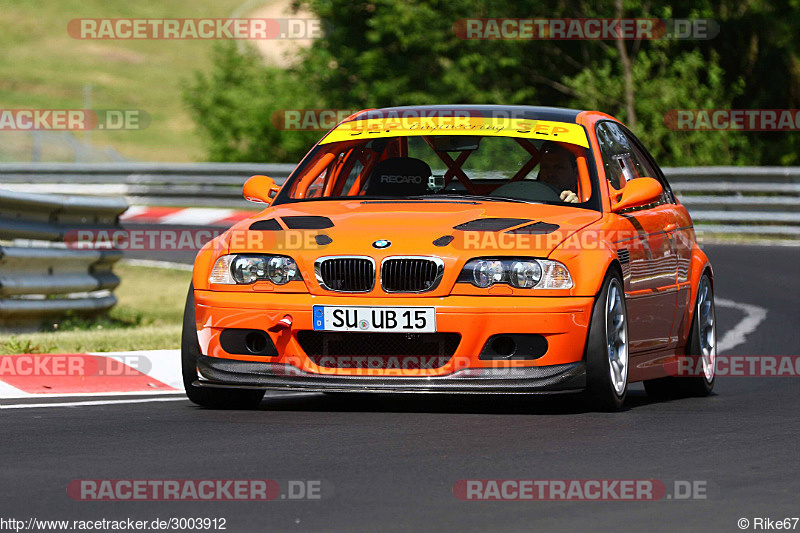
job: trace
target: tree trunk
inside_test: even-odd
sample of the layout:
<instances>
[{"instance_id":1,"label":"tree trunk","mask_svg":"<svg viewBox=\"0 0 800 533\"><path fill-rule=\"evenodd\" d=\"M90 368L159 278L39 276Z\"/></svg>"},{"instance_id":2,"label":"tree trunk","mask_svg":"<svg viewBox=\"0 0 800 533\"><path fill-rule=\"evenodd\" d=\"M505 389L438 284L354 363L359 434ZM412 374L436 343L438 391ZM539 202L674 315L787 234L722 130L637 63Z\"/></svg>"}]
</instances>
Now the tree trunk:
<instances>
[{"instance_id":1,"label":"tree trunk","mask_svg":"<svg viewBox=\"0 0 800 533\"><path fill-rule=\"evenodd\" d=\"M622 35L618 34L616 41L616 46L618 50L622 64L624 76L625 90L625 102L627 119L626 121L629 128L635 131L637 126L637 122L634 101L635 103L635 97L632 70L632 63L627 51ZM616 17L621 20L623 16L623 0L616 0Z\"/></svg>"}]
</instances>

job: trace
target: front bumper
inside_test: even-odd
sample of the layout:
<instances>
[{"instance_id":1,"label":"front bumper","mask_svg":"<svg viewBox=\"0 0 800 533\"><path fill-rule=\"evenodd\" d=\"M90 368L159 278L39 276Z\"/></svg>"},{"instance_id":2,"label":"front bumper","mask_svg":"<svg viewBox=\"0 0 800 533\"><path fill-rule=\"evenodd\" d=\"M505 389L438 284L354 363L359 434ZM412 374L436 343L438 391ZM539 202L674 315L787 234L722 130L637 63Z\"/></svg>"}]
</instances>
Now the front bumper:
<instances>
[{"instance_id":1,"label":"front bumper","mask_svg":"<svg viewBox=\"0 0 800 533\"><path fill-rule=\"evenodd\" d=\"M387 297L319 296L304 294L195 290L195 314L201 357L198 363L199 384L205 386L237 386L302 390L349 390L476 392L520 392L579 389L585 386L585 373L582 361L594 299L590 297L478 296L417 297ZM303 350L298 338L298 332L313 330L312 305L408 306L436 307L437 332L460 334L458 346L445 364L435 368L391 369L326 368L318 365ZM547 340L547 350L540 358L520 360L484 360L479 357L489 338L501 334L539 334ZM227 328L255 329L267 332L277 351L277 356L244 355L229 353L222 349L220 334ZM292 317L292 328L279 331L267 331L288 314Z\"/></svg>"},{"instance_id":2,"label":"front bumper","mask_svg":"<svg viewBox=\"0 0 800 533\"><path fill-rule=\"evenodd\" d=\"M324 392L367 392L470 393L508 393L567 392L583 389L586 385L585 364L581 362L543 367L491 368L464 369L447 376L420 377L390 376L321 375L304 372L291 365L276 363L229 360L203 356L198 360L198 372L201 379L194 383L199 386L248 388Z\"/></svg>"}]
</instances>

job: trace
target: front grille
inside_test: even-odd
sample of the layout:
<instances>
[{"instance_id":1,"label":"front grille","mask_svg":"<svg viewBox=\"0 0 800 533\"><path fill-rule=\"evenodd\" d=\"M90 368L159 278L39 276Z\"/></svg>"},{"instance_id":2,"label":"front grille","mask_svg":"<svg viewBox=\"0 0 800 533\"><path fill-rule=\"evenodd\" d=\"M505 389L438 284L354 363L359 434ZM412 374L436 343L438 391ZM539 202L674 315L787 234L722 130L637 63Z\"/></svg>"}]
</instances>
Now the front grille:
<instances>
[{"instance_id":1,"label":"front grille","mask_svg":"<svg viewBox=\"0 0 800 533\"><path fill-rule=\"evenodd\" d=\"M375 268L373 260L366 257L355 257L345 256L341 257L320 258L315 263L315 273L320 286L327 290L342 292L370 292L374 286Z\"/></svg>"},{"instance_id":2,"label":"front grille","mask_svg":"<svg viewBox=\"0 0 800 533\"><path fill-rule=\"evenodd\" d=\"M302 330L297 333L297 339L304 352L315 364L327 368L372 368L381 369L398 368L407 370L437 368L444 366L455 352L460 342L461 336L457 333L378 333L356 332L333 332Z\"/></svg>"},{"instance_id":3,"label":"front grille","mask_svg":"<svg viewBox=\"0 0 800 533\"><path fill-rule=\"evenodd\" d=\"M405 258L389 258L383 261L381 269L381 285L385 292L427 292L435 289L441 279L443 272L443 262L437 258L409 257Z\"/></svg>"}]
</instances>

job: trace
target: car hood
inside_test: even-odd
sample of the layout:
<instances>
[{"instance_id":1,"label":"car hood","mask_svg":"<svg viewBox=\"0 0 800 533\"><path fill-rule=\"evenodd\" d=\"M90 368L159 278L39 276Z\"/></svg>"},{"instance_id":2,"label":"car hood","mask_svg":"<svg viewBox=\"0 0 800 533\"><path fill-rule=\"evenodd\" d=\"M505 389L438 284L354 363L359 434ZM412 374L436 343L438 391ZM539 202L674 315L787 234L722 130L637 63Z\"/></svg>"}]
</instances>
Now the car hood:
<instances>
[{"instance_id":1,"label":"car hood","mask_svg":"<svg viewBox=\"0 0 800 533\"><path fill-rule=\"evenodd\" d=\"M325 255L368 255L377 260L387 256L406 255L435 255L444 259L465 260L476 256L494 254L506 256L523 252L527 256L545 257L571 234L602 217L600 212L569 206L470 200L425 200L415 201L381 200L311 201L290 203L272 207L233 226L228 242L229 253L279 251L306 263ZM380 240L390 242L384 249L373 244Z\"/></svg>"}]
</instances>

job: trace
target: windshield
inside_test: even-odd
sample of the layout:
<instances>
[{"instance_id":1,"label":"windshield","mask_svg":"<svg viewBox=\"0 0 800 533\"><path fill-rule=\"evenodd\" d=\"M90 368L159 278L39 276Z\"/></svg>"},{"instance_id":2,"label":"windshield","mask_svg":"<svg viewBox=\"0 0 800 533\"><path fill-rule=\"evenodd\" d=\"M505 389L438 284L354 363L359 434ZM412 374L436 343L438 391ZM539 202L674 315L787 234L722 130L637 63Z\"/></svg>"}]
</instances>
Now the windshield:
<instances>
[{"instance_id":1,"label":"windshield","mask_svg":"<svg viewBox=\"0 0 800 533\"><path fill-rule=\"evenodd\" d=\"M543 135L545 139L534 137L534 129L494 130L476 129L450 134L447 129L425 128L386 128L365 131L356 129L357 121L341 125L330 133L306 158L283 187L275 203L298 201L357 198L367 200L444 200L478 198L485 201L506 201L557 204L596 209L589 170L591 157L583 128L574 124L562 124L572 128L567 135ZM551 123L550 130L544 130L540 120L538 128L549 133L561 123Z\"/></svg>"}]
</instances>

